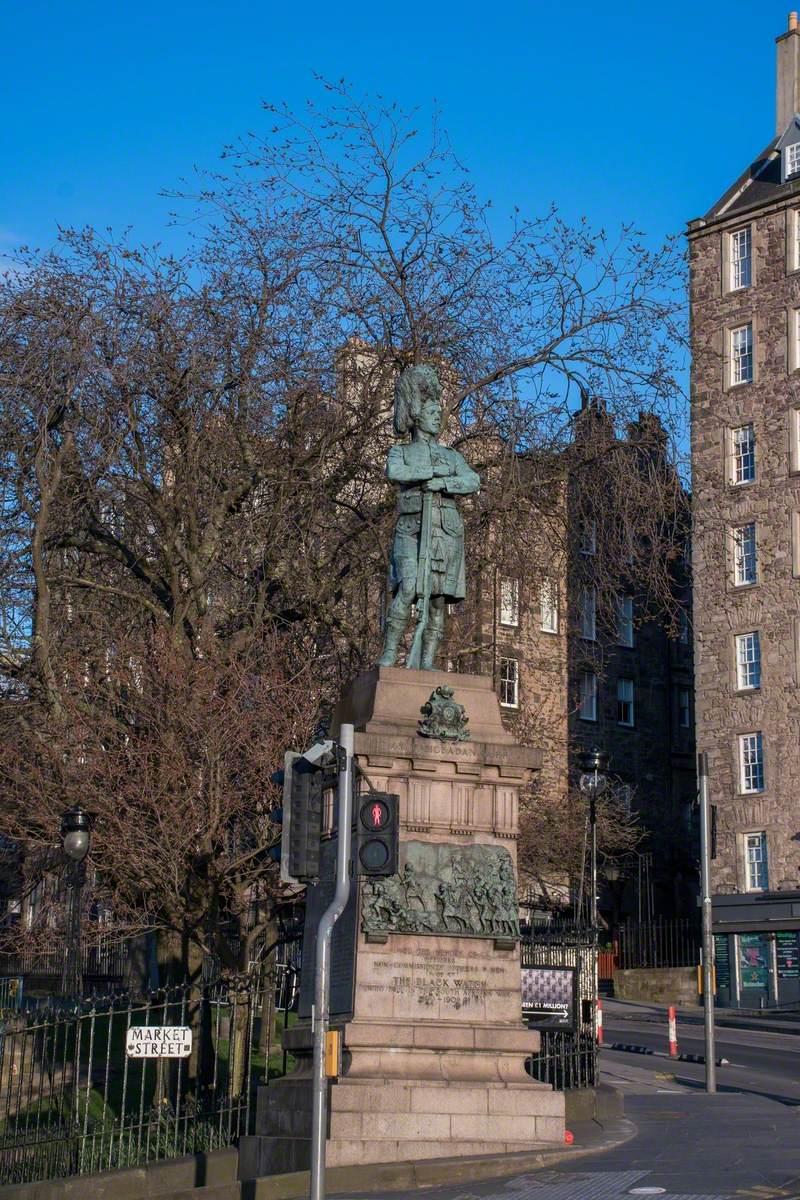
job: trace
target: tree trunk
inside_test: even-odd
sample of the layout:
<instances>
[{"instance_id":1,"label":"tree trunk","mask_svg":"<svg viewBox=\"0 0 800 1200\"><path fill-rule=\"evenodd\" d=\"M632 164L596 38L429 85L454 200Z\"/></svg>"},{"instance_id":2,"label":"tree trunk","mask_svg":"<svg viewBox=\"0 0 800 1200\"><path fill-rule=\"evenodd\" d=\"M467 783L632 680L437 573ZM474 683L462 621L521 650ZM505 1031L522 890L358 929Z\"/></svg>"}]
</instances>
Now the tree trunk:
<instances>
[{"instance_id":1,"label":"tree trunk","mask_svg":"<svg viewBox=\"0 0 800 1200\"><path fill-rule=\"evenodd\" d=\"M250 1023L251 993L246 987L235 986L231 991L230 998L232 1007L230 1017L228 1089L230 1097L236 1097L242 1094L249 1069L249 1051L248 1038Z\"/></svg>"},{"instance_id":2,"label":"tree trunk","mask_svg":"<svg viewBox=\"0 0 800 1200\"><path fill-rule=\"evenodd\" d=\"M262 970L262 990L260 1010L260 1022L258 1046L259 1053L265 1058L264 1077L268 1079L269 1055L276 1042L277 1011L275 1002L277 989L277 979L276 956L274 951L268 958Z\"/></svg>"},{"instance_id":3,"label":"tree trunk","mask_svg":"<svg viewBox=\"0 0 800 1200\"><path fill-rule=\"evenodd\" d=\"M181 1076L186 1090L201 1090L210 1086L213 1076L216 1024L202 974L204 956L201 948L187 936L174 931L164 931L159 935L158 944L159 975L163 987L186 988L186 1023L192 1032L192 1049Z\"/></svg>"}]
</instances>

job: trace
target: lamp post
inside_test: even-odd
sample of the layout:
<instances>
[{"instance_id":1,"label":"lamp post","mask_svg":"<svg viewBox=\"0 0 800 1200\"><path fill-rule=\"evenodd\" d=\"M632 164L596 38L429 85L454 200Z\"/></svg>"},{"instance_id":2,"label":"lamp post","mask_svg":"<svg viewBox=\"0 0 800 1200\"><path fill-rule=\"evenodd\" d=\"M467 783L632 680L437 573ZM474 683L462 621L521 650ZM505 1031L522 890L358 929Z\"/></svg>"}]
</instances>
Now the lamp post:
<instances>
[{"instance_id":1,"label":"lamp post","mask_svg":"<svg viewBox=\"0 0 800 1200\"><path fill-rule=\"evenodd\" d=\"M67 998L79 1000L82 995L81 912L81 894L86 875L85 860L89 850L94 816L78 805L62 813L61 824L62 847L66 858L65 876L69 892L66 934L62 978L62 994Z\"/></svg>"},{"instance_id":2,"label":"lamp post","mask_svg":"<svg viewBox=\"0 0 800 1200\"><path fill-rule=\"evenodd\" d=\"M596 1009L598 994L598 922L597 899L598 884L597 869L597 797L605 792L608 785L607 775L609 756L596 746L589 751L582 753L580 757L582 772L579 781L580 791L589 796L590 808L591 857L591 886L590 917L592 930L593 956L594 1007L596 1023Z\"/></svg>"},{"instance_id":3,"label":"lamp post","mask_svg":"<svg viewBox=\"0 0 800 1200\"><path fill-rule=\"evenodd\" d=\"M619 862L613 859L609 859L604 863L603 872L608 883L612 901L612 922L611 935L612 945L615 944L621 905L620 890L619 885L623 875L622 868Z\"/></svg>"}]
</instances>

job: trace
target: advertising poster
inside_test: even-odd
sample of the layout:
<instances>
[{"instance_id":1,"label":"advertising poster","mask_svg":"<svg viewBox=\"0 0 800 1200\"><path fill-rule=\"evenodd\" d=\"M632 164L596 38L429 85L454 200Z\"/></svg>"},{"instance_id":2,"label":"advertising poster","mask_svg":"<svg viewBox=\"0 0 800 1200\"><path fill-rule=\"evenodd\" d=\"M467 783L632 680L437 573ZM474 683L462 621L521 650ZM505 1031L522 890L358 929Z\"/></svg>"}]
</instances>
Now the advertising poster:
<instances>
[{"instance_id":1,"label":"advertising poster","mask_svg":"<svg viewBox=\"0 0 800 1200\"><path fill-rule=\"evenodd\" d=\"M769 950L769 944L766 937L762 934L743 934L739 934L739 947L741 982L743 988L767 988L768 984Z\"/></svg>"},{"instance_id":2,"label":"advertising poster","mask_svg":"<svg viewBox=\"0 0 800 1200\"><path fill-rule=\"evenodd\" d=\"M731 969L728 935L714 935L714 949L717 987L718 991L730 991L731 983Z\"/></svg>"},{"instance_id":3,"label":"advertising poster","mask_svg":"<svg viewBox=\"0 0 800 1200\"><path fill-rule=\"evenodd\" d=\"M775 933L776 947L777 971L780 979L800 979L800 960L798 956L798 937L796 932L779 932Z\"/></svg>"},{"instance_id":4,"label":"advertising poster","mask_svg":"<svg viewBox=\"0 0 800 1200\"><path fill-rule=\"evenodd\" d=\"M526 1023L533 1029L574 1031L576 1027L577 1001L577 982L575 969L571 967L537 966L522 966L522 1015Z\"/></svg>"}]
</instances>

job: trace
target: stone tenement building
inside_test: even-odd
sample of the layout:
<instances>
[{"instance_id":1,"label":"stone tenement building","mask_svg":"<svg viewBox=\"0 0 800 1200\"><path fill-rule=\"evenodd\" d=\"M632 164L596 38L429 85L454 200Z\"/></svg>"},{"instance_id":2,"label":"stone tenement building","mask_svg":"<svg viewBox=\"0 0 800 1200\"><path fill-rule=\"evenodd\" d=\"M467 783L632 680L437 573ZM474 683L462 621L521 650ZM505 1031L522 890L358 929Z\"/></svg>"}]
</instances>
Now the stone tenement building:
<instances>
[{"instance_id":1,"label":"stone tenement building","mask_svg":"<svg viewBox=\"0 0 800 1200\"><path fill-rule=\"evenodd\" d=\"M481 643L488 648L462 668L493 676L507 726L543 748L544 760L537 784L541 796L565 799L580 775L579 754L597 744L610 754L610 770L623 803L627 803L639 817L647 836L636 854L627 856L624 866L627 881L604 889L601 870L601 910L618 920L621 917L689 915L696 910L697 862L693 810L696 798L690 596L685 592L678 636L670 637L662 622L646 617L639 595L618 595L612 613L603 612L595 575L602 575L602 512L578 530L572 528L576 482L568 479L561 512L553 516L553 530L543 527L539 533L549 552L539 558L536 569L527 569L524 551L518 555L518 566L484 568L476 590ZM575 437L615 437L610 419L599 404L588 404L575 420ZM632 443L653 417L643 417L629 429L624 441ZM543 576L541 557L550 561Z\"/></svg>"},{"instance_id":2,"label":"stone tenement building","mask_svg":"<svg viewBox=\"0 0 800 1200\"><path fill-rule=\"evenodd\" d=\"M796 801L800 790L800 63L800 29L794 12L787 32L777 39L777 134L706 216L690 223L692 373L693 545L697 743L709 755L710 799L715 808L716 855L711 864L718 989L722 1002L751 1007L800 999L798 963L800 920L800 828Z\"/></svg>"}]
</instances>

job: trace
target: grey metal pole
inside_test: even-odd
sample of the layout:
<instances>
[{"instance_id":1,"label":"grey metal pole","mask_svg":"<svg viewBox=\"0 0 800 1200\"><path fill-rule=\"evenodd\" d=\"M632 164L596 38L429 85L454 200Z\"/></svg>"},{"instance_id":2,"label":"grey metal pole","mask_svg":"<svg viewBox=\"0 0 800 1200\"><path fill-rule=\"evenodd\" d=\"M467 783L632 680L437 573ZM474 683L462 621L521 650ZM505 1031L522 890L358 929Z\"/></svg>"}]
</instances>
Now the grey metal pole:
<instances>
[{"instance_id":1,"label":"grey metal pole","mask_svg":"<svg viewBox=\"0 0 800 1200\"><path fill-rule=\"evenodd\" d=\"M708 760L706 751L698 754L698 772L700 787L701 880L702 906L703 988L706 1092L716 1093L716 1061L714 1015L712 911L710 877L710 810L708 784Z\"/></svg>"},{"instance_id":2,"label":"grey metal pole","mask_svg":"<svg viewBox=\"0 0 800 1200\"><path fill-rule=\"evenodd\" d=\"M597 1032L597 1008L599 989L598 950L598 909L597 905L598 881L597 840L597 804L598 770L594 771L594 789L590 799L591 851L591 914L593 953L593 1025L596 1038Z\"/></svg>"},{"instance_id":3,"label":"grey metal pole","mask_svg":"<svg viewBox=\"0 0 800 1200\"><path fill-rule=\"evenodd\" d=\"M325 1200L325 1158L327 1123L327 1081L325 1071L325 1046L329 1023L331 940L334 925L344 910L350 894L350 851L351 837L354 728L352 724L343 724L340 729L339 744L343 752L338 781L338 838L334 897L322 917L317 932L315 974L315 997L313 1017L312 1135L311 1142L310 1200Z\"/></svg>"}]
</instances>

